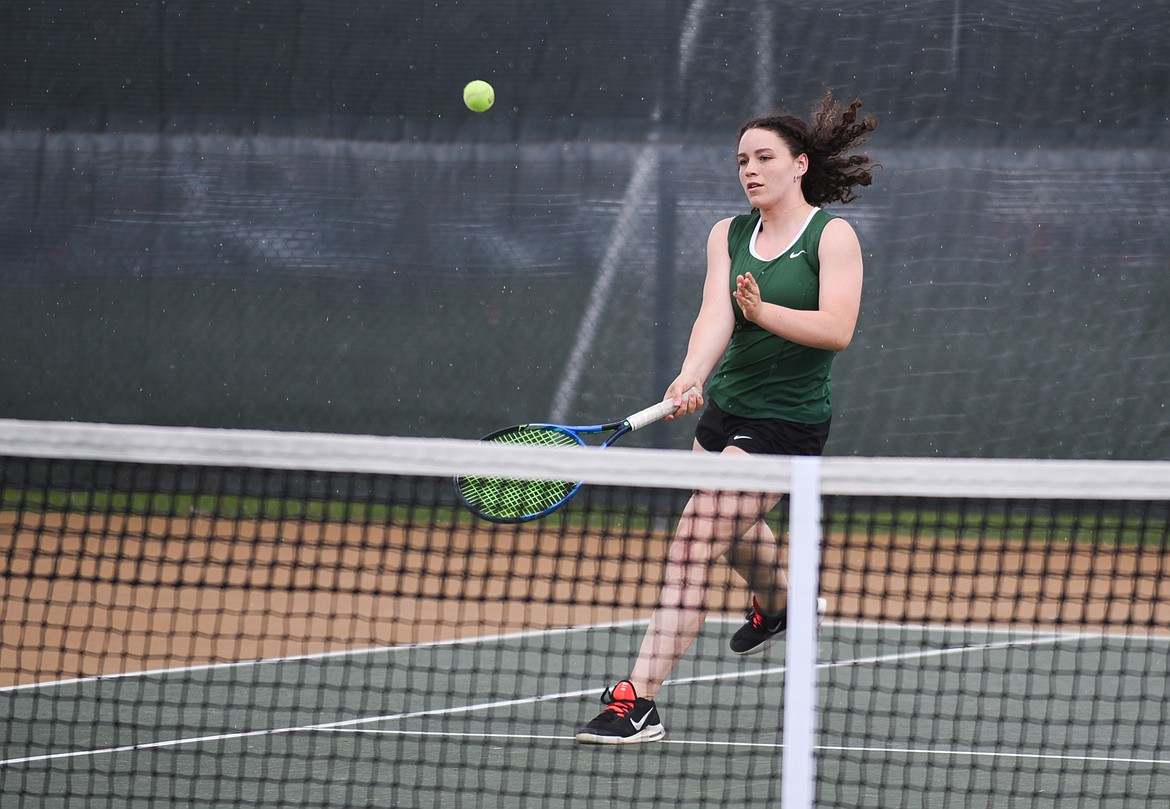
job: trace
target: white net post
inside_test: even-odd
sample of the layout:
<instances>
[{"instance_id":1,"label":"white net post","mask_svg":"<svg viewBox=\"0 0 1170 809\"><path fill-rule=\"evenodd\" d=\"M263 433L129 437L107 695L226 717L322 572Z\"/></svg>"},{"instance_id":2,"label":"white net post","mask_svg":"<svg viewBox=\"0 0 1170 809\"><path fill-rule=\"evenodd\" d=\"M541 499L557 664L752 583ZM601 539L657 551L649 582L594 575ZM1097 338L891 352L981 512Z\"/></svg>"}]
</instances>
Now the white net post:
<instances>
[{"instance_id":1,"label":"white net post","mask_svg":"<svg viewBox=\"0 0 1170 809\"><path fill-rule=\"evenodd\" d=\"M784 703L784 745L782 759L782 809L813 809L815 794L816 690L819 565L821 538L820 460L816 457L793 457L790 514L787 621Z\"/></svg>"}]
</instances>

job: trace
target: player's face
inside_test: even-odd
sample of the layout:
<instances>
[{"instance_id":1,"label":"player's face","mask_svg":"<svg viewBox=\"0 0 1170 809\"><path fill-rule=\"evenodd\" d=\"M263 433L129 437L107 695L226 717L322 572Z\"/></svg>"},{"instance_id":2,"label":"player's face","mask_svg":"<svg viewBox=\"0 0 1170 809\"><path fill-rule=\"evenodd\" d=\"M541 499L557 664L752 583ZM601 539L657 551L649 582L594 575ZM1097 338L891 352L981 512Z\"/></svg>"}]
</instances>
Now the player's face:
<instances>
[{"instance_id":1,"label":"player's face","mask_svg":"<svg viewBox=\"0 0 1170 809\"><path fill-rule=\"evenodd\" d=\"M750 204L754 207L763 209L778 204L794 191L799 192L799 185L793 178L803 174L806 164L804 154L793 156L785 141L776 133L766 129L748 129L741 138L738 151L739 179Z\"/></svg>"}]
</instances>

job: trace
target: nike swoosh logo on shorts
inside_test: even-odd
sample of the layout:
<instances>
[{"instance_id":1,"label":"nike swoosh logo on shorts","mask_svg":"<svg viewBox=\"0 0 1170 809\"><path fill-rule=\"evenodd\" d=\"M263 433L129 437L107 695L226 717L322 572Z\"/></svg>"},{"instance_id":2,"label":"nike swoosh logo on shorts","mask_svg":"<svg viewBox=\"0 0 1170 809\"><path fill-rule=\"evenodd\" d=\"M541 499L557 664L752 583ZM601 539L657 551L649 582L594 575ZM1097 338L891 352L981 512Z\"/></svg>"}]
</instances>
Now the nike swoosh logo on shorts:
<instances>
[{"instance_id":1,"label":"nike swoosh logo on shorts","mask_svg":"<svg viewBox=\"0 0 1170 809\"><path fill-rule=\"evenodd\" d=\"M734 436L731 440L733 441L740 440L750 440L754 437L750 435L739 434Z\"/></svg>"}]
</instances>

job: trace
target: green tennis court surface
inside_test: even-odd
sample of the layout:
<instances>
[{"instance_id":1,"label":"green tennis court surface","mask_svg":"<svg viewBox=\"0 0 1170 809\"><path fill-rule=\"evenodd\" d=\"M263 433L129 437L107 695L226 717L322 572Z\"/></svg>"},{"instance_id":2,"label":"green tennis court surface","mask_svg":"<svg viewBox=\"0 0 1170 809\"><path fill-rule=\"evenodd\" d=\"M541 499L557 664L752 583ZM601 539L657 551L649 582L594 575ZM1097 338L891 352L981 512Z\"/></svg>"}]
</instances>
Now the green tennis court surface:
<instances>
[{"instance_id":1,"label":"green tennis court surface","mask_svg":"<svg viewBox=\"0 0 1170 809\"><path fill-rule=\"evenodd\" d=\"M614 748L577 745L575 729L601 709L600 690L623 672L605 671L605 661L632 655L644 627L640 624L530 632L454 642L41 684L0 691L0 711L8 728L2 752L0 796L5 806L70 806L74 784L84 783L87 800L106 794L111 805L260 806L597 806L605 802L686 807L779 805L784 651L740 660L722 650L732 624L713 620L658 700L668 734L663 742ZM1128 796L1170 794L1170 730L1141 718L1158 715L1167 696L1169 639L1086 633L1019 632L826 623L820 632L818 806L953 805L1054 806L1089 795L1107 809L1129 806Z\"/></svg>"}]
</instances>

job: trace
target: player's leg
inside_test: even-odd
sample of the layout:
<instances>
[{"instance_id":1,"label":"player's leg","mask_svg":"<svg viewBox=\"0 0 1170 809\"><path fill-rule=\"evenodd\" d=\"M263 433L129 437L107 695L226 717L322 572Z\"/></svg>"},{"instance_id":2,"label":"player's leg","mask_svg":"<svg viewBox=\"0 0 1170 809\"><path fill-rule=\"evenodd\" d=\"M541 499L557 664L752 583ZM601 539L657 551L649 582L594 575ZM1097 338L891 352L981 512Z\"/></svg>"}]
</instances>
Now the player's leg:
<instances>
[{"instance_id":1,"label":"player's leg","mask_svg":"<svg viewBox=\"0 0 1170 809\"><path fill-rule=\"evenodd\" d=\"M725 553L724 557L735 573L741 577L766 613L777 613L786 605L787 579L781 557L779 541L766 520L761 519L746 532L741 539L734 542Z\"/></svg>"},{"instance_id":2,"label":"player's leg","mask_svg":"<svg viewBox=\"0 0 1170 809\"><path fill-rule=\"evenodd\" d=\"M753 493L699 491L695 493L680 522L668 554L658 607L653 614L630 679L644 696L652 697L698 635L709 608L711 572L715 563L728 549L740 534L758 522L777 501L777 496Z\"/></svg>"},{"instance_id":3,"label":"player's leg","mask_svg":"<svg viewBox=\"0 0 1170 809\"><path fill-rule=\"evenodd\" d=\"M760 520L778 501L778 495L733 492L699 491L692 496L681 517L668 553L659 603L652 616L630 676L605 694L610 705L576 735L579 741L595 743L622 743L655 740L665 734L652 700L664 681L693 643L701 628L709 606L711 569L736 538Z\"/></svg>"},{"instance_id":4,"label":"player's leg","mask_svg":"<svg viewBox=\"0 0 1170 809\"><path fill-rule=\"evenodd\" d=\"M730 647L735 654L746 655L761 651L782 637L787 627L787 583L781 556L780 544L768 524L762 518L732 544L724 556L732 568L748 585L753 595L745 623L732 637ZM734 440L741 445L728 447L727 452L741 449L755 453L793 456L822 454L828 436L830 421L808 425L778 420L765 420L746 423L737 428ZM817 609L823 614L826 604L818 598Z\"/></svg>"},{"instance_id":5,"label":"player's leg","mask_svg":"<svg viewBox=\"0 0 1170 809\"><path fill-rule=\"evenodd\" d=\"M748 585L753 595L744 625L734 633L730 641L730 649L739 656L759 653L780 639L787 628L787 579L781 557L779 543L775 535L764 520L760 520L739 540L733 543L725 554L725 558L736 572ZM817 598L818 613L823 615L827 606L825 599Z\"/></svg>"}]
</instances>

